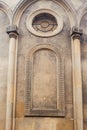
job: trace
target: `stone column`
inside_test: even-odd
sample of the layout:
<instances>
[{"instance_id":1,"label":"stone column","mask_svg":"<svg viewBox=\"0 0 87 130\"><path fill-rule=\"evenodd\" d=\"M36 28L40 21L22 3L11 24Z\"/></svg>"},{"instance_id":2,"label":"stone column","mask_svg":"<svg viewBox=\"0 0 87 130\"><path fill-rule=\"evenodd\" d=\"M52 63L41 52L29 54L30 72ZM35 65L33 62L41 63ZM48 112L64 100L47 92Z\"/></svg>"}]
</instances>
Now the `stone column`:
<instances>
[{"instance_id":1,"label":"stone column","mask_svg":"<svg viewBox=\"0 0 87 130\"><path fill-rule=\"evenodd\" d=\"M75 27L72 29L72 36L71 34L72 38L72 56L73 72L73 97L74 113L74 130L83 130L83 104L82 89L82 83L81 68L81 59L80 44L80 39L82 34L82 30L79 29Z\"/></svg>"},{"instance_id":2,"label":"stone column","mask_svg":"<svg viewBox=\"0 0 87 130\"><path fill-rule=\"evenodd\" d=\"M16 58L15 60L16 56L16 41L18 33L17 31L17 27L15 26L11 26L7 28L7 32L9 35L9 58L8 69L8 73L7 88L7 99L6 114L6 129L4 130L12 130L13 124L13 120L14 110L13 112L14 108L13 110L14 106L14 90L15 90L14 86L15 74L15 64L16 66L15 62Z\"/></svg>"}]
</instances>

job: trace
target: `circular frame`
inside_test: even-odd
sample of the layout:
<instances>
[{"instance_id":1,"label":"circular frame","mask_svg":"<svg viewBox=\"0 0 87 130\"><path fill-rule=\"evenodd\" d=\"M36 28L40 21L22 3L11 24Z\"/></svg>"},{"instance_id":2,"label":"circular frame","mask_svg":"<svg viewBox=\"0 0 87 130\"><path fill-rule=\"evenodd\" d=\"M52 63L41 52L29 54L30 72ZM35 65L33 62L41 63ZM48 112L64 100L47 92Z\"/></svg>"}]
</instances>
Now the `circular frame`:
<instances>
[{"instance_id":1,"label":"circular frame","mask_svg":"<svg viewBox=\"0 0 87 130\"><path fill-rule=\"evenodd\" d=\"M26 22L27 29L33 34L37 36L44 37L48 37L53 36L59 33L59 31L60 33L63 27L63 21L59 15L55 12L51 10L45 9L41 9L36 11L35 11L32 13L28 15ZM54 16L58 25L56 29L52 32L50 32L50 31L46 33L47 32L39 32L34 29L32 25L32 23L35 17L36 16L42 13L47 13Z\"/></svg>"}]
</instances>

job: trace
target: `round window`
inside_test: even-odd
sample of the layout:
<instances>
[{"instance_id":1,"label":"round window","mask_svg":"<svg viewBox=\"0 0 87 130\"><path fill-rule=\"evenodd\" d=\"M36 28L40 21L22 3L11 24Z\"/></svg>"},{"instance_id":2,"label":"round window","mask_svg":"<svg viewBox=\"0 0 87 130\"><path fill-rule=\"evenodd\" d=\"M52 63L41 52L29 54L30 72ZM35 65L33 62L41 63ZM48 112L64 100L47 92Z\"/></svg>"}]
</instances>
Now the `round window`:
<instances>
[{"instance_id":1,"label":"round window","mask_svg":"<svg viewBox=\"0 0 87 130\"><path fill-rule=\"evenodd\" d=\"M36 16L35 17L33 21L32 25L35 30L39 32L45 32L45 33L54 31L57 27L58 26L57 21L54 16L50 15L52 14L44 13L42 13Z\"/></svg>"},{"instance_id":2,"label":"round window","mask_svg":"<svg viewBox=\"0 0 87 130\"><path fill-rule=\"evenodd\" d=\"M26 23L28 30L32 33L38 36L47 37L55 35L61 31L63 26L63 23L60 17L54 12L50 10L41 10L37 11L33 13L30 15L29 14L26 22Z\"/></svg>"}]
</instances>

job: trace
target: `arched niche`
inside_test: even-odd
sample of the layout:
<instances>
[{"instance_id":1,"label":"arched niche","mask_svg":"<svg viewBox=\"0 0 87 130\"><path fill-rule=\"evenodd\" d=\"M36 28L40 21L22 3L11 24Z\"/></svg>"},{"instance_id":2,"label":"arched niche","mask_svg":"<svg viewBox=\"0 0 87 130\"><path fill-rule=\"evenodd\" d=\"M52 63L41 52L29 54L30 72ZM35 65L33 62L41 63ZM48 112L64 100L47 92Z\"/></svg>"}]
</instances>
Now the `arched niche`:
<instances>
[{"instance_id":1,"label":"arched niche","mask_svg":"<svg viewBox=\"0 0 87 130\"><path fill-rule=\"evenodd\" d=\"M28 7L36 2L39 2L36 0L31 1L33 0L23 0L21 1L20 1L14 10L13 20L13 24L17 24L15 25L19 26L19 22L21 17L23 13ZM67 14L68 15L71 26L71 28L76 25L76 16L75 18L76 14L73 4L72 6L72 3L71 3L66 0L60 0L62 1L56 0L51 0L61 6L63 9L64 7L64 9Z\"/></svg>"},{"instance_id":2,"label":"arched niche","mask_svg":"<svg viewBox=\"0 0 87 130\"><path fill-rule=\"evenodd\" d=\"M84 16L87 12L87 2L85 2L85 4L84 2L80 8L79 7L78 14L78 19L77 23L79 27L80 27L82 20Z\"/></svg>"},{"instance_id":3,"label":"arched niche","mask_svg":"<svg viewBox=\"0 0 87 130\"><path fill-rule=\"evenodd\" d=\"M0 1L0 10L2 10L7 16L9 20L9 23L11 26L12 22L12 11L9 7L5 2Z\"/></svg>"},{"instance_id":4,"label":"arched niche","mask_svg":"<svg viewBox=\"0 0 87 130\"><path fill-rule=\"evenodd\" d=\"M26 65L25 58L26 60L26 54L31 54L30 52L30 50L34 51L30 48L32 48L35 46L47 44L48 46L50 42L52 44L49 46L55 46L55 48L59 50L59 54L61 51L61 57L64 57L65 55L65 67L64 67L66 72L65 73L65 87L68 94L66 94L67 106L67 110L70 109L69 114L65 115L68 116L70 116L71 119L72 114L72 110L69 106L73 107L72 106L72 84L71 73L72 75L71 68L71 38L69 37L70 33L69 31L71 28L70 22L67 14L65 11L65 10L61 5L54 1L48 1L48 3L50 3L48 7L46 5L47 5L47 1L39 1L35 2L35 0L33 3L29 5L25 8L24 7L25 6L21 6L22 8L19 10L26 9L22 12L21 10L20 19L18 13L14 15L14 23L18 23L16 24L18 25L20 30L20 34L18 40L18 46L17 63L17 100L16 98L17 102L16 107L17 114L16 114L18 118L19 114L20 114L21 117L22 115L23 117L24 113L22 110L21 115L19 111L20 111L18 107L20 107L20 101L24 106L24 89L26 85L25 79L26 75L25 71ZM28 29L26 25L26 21L30 12L33 10L41 9L43 6L45 11L45 9L49 12L48 13L53 11L57 13L58 11L59 15L63 18L63 26L62 30L58 34L50 36L51 37L43 37L37 36L31 33ZM43 3L42 6L39 6L42 4L38 3L41 2ZM17 17L19 21L15 21ZM52 13L53 15L55 14L53 13ZM29 50L29 53L26 52L28 52ZM28 2L27 4L29 4ZM47 9L48 8L48 11ZM69 71L66 71L67 70ZM24 107L23 108L24 110Z\"/></svg>"},{"instance_id":5,"label":"arched niche","mask_svg":"<svg viewBox=\"0 0 87 130\"><path fill-rule=\"evenodd\" d=\"M25 116L61 116L65 116L65 101L64 82L64 57L61 57L60 52L53 46L49 44L50 45L39 45L34 47L29 51L27 56L26 59L26 78L25 97Z\"/></svg>"}]
</instances>

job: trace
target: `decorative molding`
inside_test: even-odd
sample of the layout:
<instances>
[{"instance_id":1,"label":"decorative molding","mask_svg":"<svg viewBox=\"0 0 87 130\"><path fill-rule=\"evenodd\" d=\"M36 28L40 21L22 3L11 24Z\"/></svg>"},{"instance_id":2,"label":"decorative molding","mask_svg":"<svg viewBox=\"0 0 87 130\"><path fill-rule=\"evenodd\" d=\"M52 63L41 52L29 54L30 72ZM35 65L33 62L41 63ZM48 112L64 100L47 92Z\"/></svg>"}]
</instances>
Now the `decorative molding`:
<instances>
[{"instance_id":1,"label":"decorative molding","mask_svg":"<svg viewBox=\"0 0 87 130\"><path fill-rule=\"evenodd\" d=\"M12 11L6 3L2 1L0 1L0 10L1 10L6 13L10 23L11 26L12 23Z\"/></svg>"},{"instance_id":2,"label":"decorative molding","mask_svg":"<svg viewBox=\"0 0 87 130\"><path fill-rule=\"evenodd\" d=\"M87 12L87 2L85 2L85 4L84 2L78 11L77 17L78 16L77 18L79 19L77 19L78 25L79 28L83 17Z\"/></svg>"},{"instance_id":3,"label":"decorative molding","mask_svg":"<svg viewBox=\"0 0 87 130\"><path fill-rule=\"evenodd\" d=\"M77 28L79 27L74 27L73 26L71 35L73 39L77 39L75 38L80 39L82 35L83 34L82 29Z\"/></svg>"},{"instance_id":4,"label":"decorative molding","mask_svg":"<svg viewBox=\"0 0 87 130\"><path fill-rule=\"evenodd\" d=\"M8 33L10 38L13 37L16 39L19 33L18 34L18 29L16 25L12 25L14 26L10 26L8 27L6 32Z\"/></svg>"},{"instance_id":5,"label":"decorative molding","mask_svg":"<svg viewBox=\"0 0 87 130\"><path fill-rule=\"evenodd\" d=\"M58 50L55 47L55 50L52 46L48 45L38 45L40 46L36 46L33 48L33 52L31 50L28 56L27 58L26 56L26 81L25 96L25 116L65 116L65 97L64 82L64 57L61 57ZM53 51L53 54L54 52L59 61L57 70L58 68L57 73L58 71L57 76L57 80L60 82L56 85L58 85L57 88L59 91L59 96L58 94L59 100L57 98L57 101L59 105L59 107L55 109L49 110L50 109L44 110L46 109L42 110L34 110L32 107L32 86L33 88L32 84L32 80L33 76L32 78L33 68L33 59L32 59L35 52L39 51L37 50L41 50L43 49L47 49L51 51ZM32 52L32 54L30 53Z\"/></svg>"},{"instance_id":6,"label":"decorative molding","mask_svg":"<svg viewBox=\"0 0 87 130\"><path fill-rule=\"evenodd\" d=\"M20 0L20 1L14 10L13 19L13 24L17 24L15 25L19 26L19 22L21 17L23 13L28 7L36 2L39 2L36 0L31 1L33 0ZM62 1L58 0L52 0L52 1L60 6L64 9L65 9L65 10L68 15L70 21L71 27L75 26L76 24L76 13L74 8L72 4L72 7L67 0L60 0Z\"/></svg>"},{"instance_id":7,"label":"decorative molding","mask_svg":"<svg viewBox=\"0 0 87 130\"><path fill-rule=\"evenodd\" d=\"M32 11L28 16L26 22L27 29L32 33L36 35L36 36L45 37L53 36L57 34L62 31L63 25L63 21L61 17L57 12L56 10L55 13L52 9L48 9L47 10L47 5L46 2L44 6L46 6L46 7L43 7L46 8L46 9L41 8L37 10L35 7L33 11L32 9ZM33 28L32 23L33 25L33 21L36 16L40 14L42 14L43 13L50 14L51 15L56 19L57 25L56 29L54 31L42 32L38 30L37 31Z\"/></svg>"}]
</instances>

